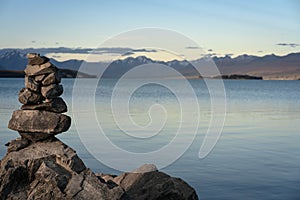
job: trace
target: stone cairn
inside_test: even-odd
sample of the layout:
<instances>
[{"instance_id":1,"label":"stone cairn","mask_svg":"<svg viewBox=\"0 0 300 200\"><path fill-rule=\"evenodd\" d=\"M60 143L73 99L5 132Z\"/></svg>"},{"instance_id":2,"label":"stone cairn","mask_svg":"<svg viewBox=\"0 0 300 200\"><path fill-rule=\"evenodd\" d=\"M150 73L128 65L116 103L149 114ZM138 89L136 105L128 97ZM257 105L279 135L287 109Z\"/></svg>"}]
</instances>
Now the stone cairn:
<instances>
[{"instance_id":1,"label":"stone cairn","mask_svg":"<svg viewBox=\"0 0 300 200\"><path fill-rule=\"evenodd\" d=\"M61 113L67 112L67 106L63 99L59 97L63 92L63 87L59 84L61 80L57 67L52 64L47 57L34 53L27 54L28 64L25 70L25 88L21 89L18 96L19 102L23 104L20 110L14 111L12 117L9 122L8 128L19 132L23 139L24 138L34 142L37 141L52 138L57 134L67 131L71 124L71 118Z\"/></svg>"}]
</instances>

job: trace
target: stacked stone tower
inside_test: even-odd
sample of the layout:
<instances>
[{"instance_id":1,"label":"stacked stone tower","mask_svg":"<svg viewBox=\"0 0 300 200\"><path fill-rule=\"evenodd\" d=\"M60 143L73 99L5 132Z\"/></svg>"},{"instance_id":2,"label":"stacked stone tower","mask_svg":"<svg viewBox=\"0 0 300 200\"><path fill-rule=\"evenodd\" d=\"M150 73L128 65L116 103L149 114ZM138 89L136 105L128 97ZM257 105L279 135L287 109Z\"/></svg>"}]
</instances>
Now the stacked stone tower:
<instances>
[{"instance_id":1,"label":"stacked stone tower","mask_svg":"<svg viewBox=\"0 0 300 200\"><path fill-rule=\"evenodd\" d=\"M9 122L8 128L18 131L21 136L31 141L37 141L47 139L53 137L57 134L67 131L71 124L71 119L68 115L60 114L67 111L67 106L63 99L59 97L63 92L63 88L60 84L61 80L58 70L49 60L50 59L35 53L31 53L27 55L28 60L28 64L25 70L25 87L19 93L19 101L23 104L20 110L14 111L11 119Z\"/></svg>"}]
</instances>

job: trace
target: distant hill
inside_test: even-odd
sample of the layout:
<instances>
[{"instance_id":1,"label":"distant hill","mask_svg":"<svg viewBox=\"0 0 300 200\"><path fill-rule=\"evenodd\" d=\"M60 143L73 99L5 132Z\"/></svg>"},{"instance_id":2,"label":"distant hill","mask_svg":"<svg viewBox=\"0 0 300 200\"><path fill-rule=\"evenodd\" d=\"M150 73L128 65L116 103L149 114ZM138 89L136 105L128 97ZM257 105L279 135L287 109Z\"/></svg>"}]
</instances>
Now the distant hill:
<instances>
[{"instance_id":1,"label":"distant hill","mask_svg":"<svg viewBox=\"0 0 300 200\"><path fill-rule=\"evenodd\" d=\"M62 78L74 78L78 77L83 78L95 78L95 76L87 74L73 70L65 69L59 69L59 74L60 74ZM0 70L0 78L21 78L25 76L25 74L23 70Z\"/></svg>"},{"instance_id":2,"label":"distant hill","mask_svg":"<svg viewBox=\"0 0 300 200\"><path fill-rule=\"evenodd\" d=\"M175 60L167 62L153 60L144 56L140 56L135 58L131 57L121 60L117 60L111 63L108 67L106 71L104 72L103 77L108 78L118 78L136 66L138 66L148 64L155 64L166 65L176 70L182 74L184 76L190 78L197 78L201 77L198 71L194 68L192 64L186 61L181 61ZM137 74L136 76L141 78L145 78L149 76L146 74ZM158 77L163 76L158 72L156 73L152 73L152 75L155 74L157 78ZM177 78L171 73L169 74L170 78ZM169 77L165 77L163 78L167 78Z\"/></svg>"},{"instance_id":3,"label":"distant hill","mask_svg":"<svg viewBox=\"0 0 300 200\"><path fill-rule=\"evenodd\" d=\"M300 80L300 53L293 53L285 56L277 56L273 54L260 57L248 55L243 55L233 58L229 56L221 57L212 57L212 58L222 75L228 75L222 77L237 77L229 75L247 75L251 77L263 77L263 79L285 79ZM135 58L131 57L121 60L117 60L111 63L102 76L106 78L116 78L120 77L125 73L136 66L146 64L153 64L151 63L166 65L178 71L187 78L201 78L200 74L194 68L189 62L175 60L166 62L153 60L144 56L140 56ZM24 70L27 63L27 59L24 50L20 51L11 49L9 50L0 50L0 73L4 73L4 71L17 71ZM78 71L81 65L85 61L73 59L61 62L51 58L51 62L60 68L74 71ZM107 63L98 62L100 63L87 63L94 66L96 72L97 67L101 68L107 65ZM205 58L201 58L199 59L192 62L205 64Z\"/></svg>"},{"instance_id":4,"label":"distant hill","mask_svg":"<svg viewBox=\"0 0 300 200\"><path fill-rule=\"evenodd\" d=\"M273 79L296 80L300 80L300 53L293 53L285 56L267 55L262 57L247 55L242 55L235 58L232 58L228 56L222 57L213 57L212 59L215 63L221 73L221 77L228 79ZM108 69L104 75L106 77L120 77L120 76L134 67L139 65L153 63L166 65L178 71L182 74L187 77L194 78L201 78L201 76L197 70L195 70L191 63L185 61L181 61L175 60L166 62L160 61L154 61L144 56L139 57L135 58L130 57L123 60L118 60L111 63ZM192 61L192 63L199 63L199 66L204 66L207 62L206 58L202 58L195 61ZM215 77L213 74L211 77Z\"/></svg>"},{"instance_id":5,"label":"distant hill","mask_svg":"<svg viewBox=\"0 0 300 200\"><path fill-rule=\"evenodd\" d=\"M13 51L5 52L1 55L0 53L0 77L10 77L15 78L20 77L24 77L24 73L23 71L25 68L27 64L27 60L26 55L21 53L16 50L11 50ZM94 78L95 76L94 75L90 75L82 72L78 72L78 70L83 61L79 60L68 60L63 62L59 62L53 59L49 60L55 65L59 67L61 76L64 78L75 78L78 74L78 77Z\"/></svg>"},{"instance_id":6,"label":"distant hill","mask_svg":"<svg viewBox=\"0 0 300 200\"><path fill-rule=\"evenodd\" d=\"M24 54L16 50L14 50L7 52L3 52L3 54L0 54L0 70L24 70L27 64L27 61L26 54ZM83 61L81 60L68 60L63 62L59 62L54 59L50 59L51 62L58 67L63 69L78 70Z\"/></svg>"},{"instance_id":7,"label":"distant hill","mask_svg":"<svg viewBox=\"0 0 300 200\"><path fill-rule=\"evenodd\" d=\"M235 58L225 57L217 58L219 57L214 57L213 59L218 67L222 75L239 74L244 74L254 76L261 76L265 79L300 79L300 53L293 53L285 56L277 56L273 54L261 57L246 55L242 55Z\"/></svg>"},{"instance_id":8,"label":"distant hill","mask_svg":"<svg viewBox=\"0 0 300 200\"><path fill-rule=\"evenodd\" d=\"M27 63L27 59L25 55L15 50L9 52L5 52L2 54L0 54L0 70L23 70Z\"/></svg>"}]
</instances>

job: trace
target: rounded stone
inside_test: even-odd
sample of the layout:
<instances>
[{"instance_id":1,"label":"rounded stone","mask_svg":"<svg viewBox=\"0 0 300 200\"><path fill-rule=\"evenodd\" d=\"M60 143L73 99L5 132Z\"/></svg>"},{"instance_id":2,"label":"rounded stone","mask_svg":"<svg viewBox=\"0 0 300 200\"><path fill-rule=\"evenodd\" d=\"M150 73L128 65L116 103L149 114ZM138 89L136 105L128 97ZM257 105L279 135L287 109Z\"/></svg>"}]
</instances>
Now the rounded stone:
<instances>
[{"instance_id":1,"label":"rounded stone","mask_svg":"<svg viewBox=\"0 0 300 200\"><path fill-rule=\"evenodd\" d=\"M38 93L36 93L26 88L22 88L24 89L21 89L18 95L18 99L20 103L25 104L37 104L42 101L42 96Z\"/></svg>"},{"instance_id":2,"label":"rounded stone","mask_svg":"<svg viewBox=\"0 0 300 200\"><path fill-rule=\"evenodd\" d=\"M40 91L40 87L41 87L39 83L35 81L35 79L33 77L25 76L25 87L31 90L31 91L38 92Z\"/></svg>"},{"instance_id":3,"label":"rounded stone","mask_svg":"<svg viewBox=\"0 0 300 200\"><path fill-rule=\"evenodd\" d=\"M63 88L62 85L52 84L48 86L45 86L41 87L41 92L42 96L46 98L47 99L51 99L59 97L63 92Z\"/></svg>"},{"instance_id":4,"label":"rounded stone","mask_svg":"<svg viewBox=\"0 0 300 200\"><path fill-rule=\"evenodd\" d=\"M21 108L23 110L42 110L54 112L59 113L67 112L67 106L63 99L59 97L58 98L50 99L46 99L49 101L43 103L30 105L30 104L23 105Z\"/></svg>"},{"instance_id":5,"label":"rounded stone","mask_svg":"<svg viewBox=\"0 0 300 200\"><path fill-rule=\"evenodd\" d=\"M44 79L42 82L42 85L47 86L51 84L59 83L61 82L61 78L58 73L59 72L55 72L48 74Z\"/></svg>"}]
</instances>

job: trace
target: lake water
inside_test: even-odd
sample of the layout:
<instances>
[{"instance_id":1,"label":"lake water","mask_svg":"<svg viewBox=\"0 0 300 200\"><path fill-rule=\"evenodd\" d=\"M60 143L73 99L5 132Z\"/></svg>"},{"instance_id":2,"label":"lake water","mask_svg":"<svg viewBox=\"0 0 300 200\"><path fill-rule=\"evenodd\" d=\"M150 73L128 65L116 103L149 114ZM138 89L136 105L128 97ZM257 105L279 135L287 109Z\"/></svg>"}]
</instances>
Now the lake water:
<instances>
[{"instance_id":1,"label":"lake water","mask_svg":"<svg viewBox=\"0 0 300 200\"><path fill-rule=\"evenodd\" d=\"M200 126L197 135L189 149L175 162L162 170L172 175L183 179L196 189L200 199L279 199L300 199L300 81L290 81L228 80L224 81L227 98L227 112L225 124L221 137L212 152L205 159L199 159L198 154L210 117L210 99L203 80L191 80L190 84L194 87L200 104L201 114ZM114 80L104 80L102 89L97 90L95 101L96 116L104 121L102 125L111 141L121 147L133 152L145 152L152 151L167 144L172 137L180 120L180 116L177 111L179 103L173 93L164 88L157 85L151 85L140 88L133 96L130 105L130 110L133 120L142 126L149 122L147 111L153 103L162 104L168 113L168 120L161 137L157 136L137 142L135 138L124 137L118 127L113 123L109 101L111 89L114 84ZM0 79L0 157L4 157L6 150L5 144L19 135L15 132L6 128L12 112L20 107L17 98L18 91L23 87L23 79ZM86 149L80 139L73 121L70 131L59 136L61 140L76 150L89 168L96 172L111 173L121 173L106 166L93 157ZM63 97L69 106L68 115L73 116L72 103L72 91L74 80L70 79L63 79L64 90ZM182 80L174 80L173 84L178 84L178 88L182 87ZM185 131L192 128L193 124L184 124ZM89 90L89 84L82 86L82 90ZM126 92L126 86L119 90ZM189 95L182 101L189 101ZM82 112L94 112L91 110L82 110ZM191 133L186 131L186 138ZM84 105L84 95L81 101ZM124 158L113 158L122 160ZM191 119L195 116L191 114Z\"/></svg>"}]
</instances>

